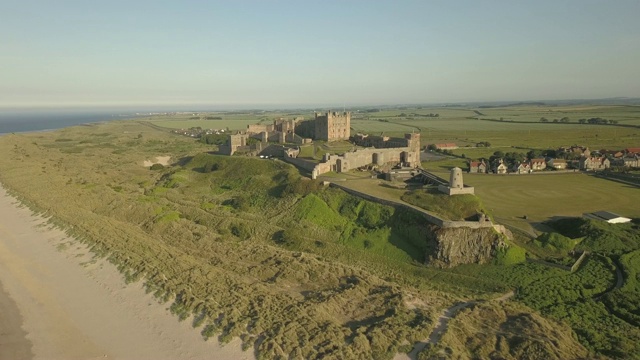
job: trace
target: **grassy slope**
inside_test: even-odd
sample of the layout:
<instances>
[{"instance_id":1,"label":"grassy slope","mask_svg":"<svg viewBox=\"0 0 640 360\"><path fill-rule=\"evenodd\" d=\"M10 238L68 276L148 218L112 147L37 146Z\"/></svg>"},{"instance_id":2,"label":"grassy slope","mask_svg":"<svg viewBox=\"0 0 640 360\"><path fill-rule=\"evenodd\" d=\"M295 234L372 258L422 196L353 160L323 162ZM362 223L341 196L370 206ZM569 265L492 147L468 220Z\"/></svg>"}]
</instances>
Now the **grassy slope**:
<instances>
[{"instance_id":1,"label":"grassy slope","mask_svg":"<svg viewBox=\"0 0 640 360\"><path fill-rule=\"evenodd\" d=\"M569 327L546 319L536 313L531 313L529 309L516 304L502 304L495 302L491 302L474 306L473 308L463 310L451 323L449 329L438 346L428 349L425 353L436 354L450 354L454 357L463 358L522 359L572 359L587 358L589 353L572 335Z\"/></svg>"}]
</instances>

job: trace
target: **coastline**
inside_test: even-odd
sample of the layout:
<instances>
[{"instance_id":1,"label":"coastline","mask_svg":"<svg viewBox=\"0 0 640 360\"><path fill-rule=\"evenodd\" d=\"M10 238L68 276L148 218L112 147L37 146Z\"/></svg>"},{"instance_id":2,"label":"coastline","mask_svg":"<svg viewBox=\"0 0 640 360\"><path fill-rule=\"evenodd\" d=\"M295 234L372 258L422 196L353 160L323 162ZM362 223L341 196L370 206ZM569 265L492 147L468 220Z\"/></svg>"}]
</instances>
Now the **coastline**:
<instances>
[{"instance_id":1,"label":"coastline","mask_svg":"<svg viewBox=\"0 0 640 360\"><path fill-rule=\"evenodd\" d=\"M27 338L27 334L22 327L23 325L23 320L16 303L5 290L0 282L0 359L13 359L17 360L24 359L33 359L32 344Z\"/></svg>"},{"instance_id":2,"label":"coastline","mask_svg":"<svg viewBox=\"0 0 640 360\"><path fill-rule=\"evenodd\" d=\"M57 229L51 228L44 218L37 216L8 194L0 183L0 283L5 291L0 293L0 319L11 317L0 329L0 358L23 359L95 359L102 358L137 359L254 359L253 351L242 352L239 338L222 347L214 338L204 342L199 329L193 329L191 319L180 322L168 310L170 303L161 304L150 294L146 294L142 282L126 285L122 276L114 266L104 259L95 259L86 246ZM5 355L2 350L12 352Z\"/></svg>"}]
</instances>

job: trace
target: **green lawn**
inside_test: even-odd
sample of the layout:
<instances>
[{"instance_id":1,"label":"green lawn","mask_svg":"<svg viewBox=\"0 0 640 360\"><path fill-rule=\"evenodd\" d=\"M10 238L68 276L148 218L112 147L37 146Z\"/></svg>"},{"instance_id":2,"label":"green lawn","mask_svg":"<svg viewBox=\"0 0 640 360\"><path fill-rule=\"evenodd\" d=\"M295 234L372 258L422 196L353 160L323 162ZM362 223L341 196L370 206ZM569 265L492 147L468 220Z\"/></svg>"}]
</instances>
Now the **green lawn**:
<instances>
[{"instance_id":1,"label":"green lawn","mask_svg":"<svg viewBox=\"0 0 640 360\"><path fill-rule=\"evenodd\" d=\"M627 217L640 217L640 208L637 203L640 198L640 189L612 181L597 178L581 173L576 174L524 175L513 175L499 176L487 174L464 174L464 182L475 187L475 193L480 197L487 208L499 219L522 221L521 217L527 215L530 221L543 221L555 216L581 216L582 213L603 210L611 211Z\"/></svg>"}]
</instances>

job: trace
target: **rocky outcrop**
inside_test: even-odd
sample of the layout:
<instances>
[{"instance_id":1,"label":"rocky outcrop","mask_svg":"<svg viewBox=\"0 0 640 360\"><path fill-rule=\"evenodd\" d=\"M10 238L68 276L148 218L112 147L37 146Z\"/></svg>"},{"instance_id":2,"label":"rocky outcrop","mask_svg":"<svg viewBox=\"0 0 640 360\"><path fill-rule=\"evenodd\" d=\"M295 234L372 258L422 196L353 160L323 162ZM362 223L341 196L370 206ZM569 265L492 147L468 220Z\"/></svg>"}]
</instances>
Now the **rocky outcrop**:
<instances>
[{"instance_id":1,"label":"rocky outcrop","mask_svg":"<svg viewBox=\"0 0 640 360\"><path fill-rule=\"evenodd\" d=\"M434 227L427 237L428 244L427 251L425 258L427 264L433 265L439 267L453 267L462 264L471 264L469 263L481 264L489 262L494 259L499 249L507 247L505 240L504 235L498 233L492 228L471 228L467 227L445 228Z\"/></svg>"}]
</instances>

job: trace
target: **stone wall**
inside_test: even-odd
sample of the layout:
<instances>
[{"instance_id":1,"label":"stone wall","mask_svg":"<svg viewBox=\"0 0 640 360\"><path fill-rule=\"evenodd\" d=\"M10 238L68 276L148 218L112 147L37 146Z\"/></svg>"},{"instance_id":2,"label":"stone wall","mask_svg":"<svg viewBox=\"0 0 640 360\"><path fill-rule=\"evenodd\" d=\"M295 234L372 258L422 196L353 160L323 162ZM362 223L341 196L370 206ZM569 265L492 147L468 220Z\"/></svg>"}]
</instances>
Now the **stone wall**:
<instances>
[{"instance_id":1,"label":"stone wall","mask_svg":"<svg viewBox=\"0 0 640 360\"><path fill-rule=\"evenodd\" d=\"M288 163L290 163L304 170L311 172L313 172L316 167L319 163L312 161L308 160L299 158L287 157L283 157L285 158L281 159Z\"/></svg>"}]
</instances>

